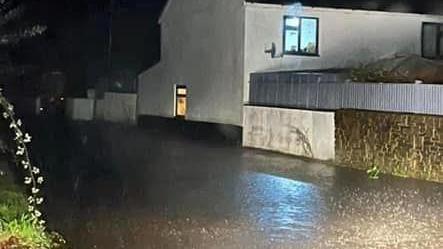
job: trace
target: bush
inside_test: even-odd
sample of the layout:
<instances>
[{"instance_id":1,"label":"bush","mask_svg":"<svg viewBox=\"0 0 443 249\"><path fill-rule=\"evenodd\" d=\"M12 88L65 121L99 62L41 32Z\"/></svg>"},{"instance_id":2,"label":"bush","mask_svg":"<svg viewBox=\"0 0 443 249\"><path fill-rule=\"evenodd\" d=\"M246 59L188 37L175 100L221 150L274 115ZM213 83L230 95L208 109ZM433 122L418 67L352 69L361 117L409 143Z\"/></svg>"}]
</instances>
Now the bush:
<instances>
[{"instance_id":1,"label":"bush","mask_svg":"<svg viewBox=\"0 0 443 249\"><path fill-rule=\"evenodd\" d=\"M22 193L11 191L6 190L2 190L1 192L0 190L0 219L6 222L9 222L20 217L23 214L27 212L27 202L26 198Z\"/></svg>"},{"instance_id":2,"label":"bush","mask_svg":"<svg viewBox=\"0 0 443 249\"><path fill-rule=\"evenodd\" d=\"M0 220L0 241L5 241L0 243L0 248L3 248L1 244L5 244L4 248L8 248L7 245L12 243L14 245L10 245L10 248L16 248L13 246L18 246L18 248L41 249L46 249L57 248L61 246L64 242L61 237L56 234L50 234L46 232L44 226L40 225L37 220L28 215L23 215L19 218L8 222Z\"/></svg>"}]
</instances>

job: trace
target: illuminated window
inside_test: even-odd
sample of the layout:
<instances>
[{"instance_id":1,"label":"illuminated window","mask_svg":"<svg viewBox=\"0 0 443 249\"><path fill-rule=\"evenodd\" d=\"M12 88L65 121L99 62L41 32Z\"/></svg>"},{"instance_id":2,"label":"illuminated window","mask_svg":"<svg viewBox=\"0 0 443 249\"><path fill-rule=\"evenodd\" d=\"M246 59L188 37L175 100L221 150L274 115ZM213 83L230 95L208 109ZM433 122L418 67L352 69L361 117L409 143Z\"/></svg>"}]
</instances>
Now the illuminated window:
<instances>
[{"instance_id":1,"label":"illuminated window","mask_svg":"<svg viewBox=\"0 0 443 249\"><path fill-rule=\"evenodd\" d=\"M187 107L187 90L186 86L178 85L177 84L175 93L176 101L175 116L179 118L184 118L186 117Z\"/></svg>"},{"instance_id":2,"label":"illuminated window","mask_svg":"<svg viewBox=\"0 0 443 249\"><path fill-rule=\"evenodd\" d=\"M443 24L435 23L423 23L422 30L422 56L426 58L433 59L443 59Z\"/></svg>"},{"instance_id":3,"label":"illuminated window","mask_svg":"<svg viewBox=\"0 0 443 249\"><path fill-rule=\"evenodd\" d=\"M284 19L284 24L283 45L285 54L304 55L318 55L318 36L319 22L318 18L306 17L295 17L285 16Z\"/></svg>"}]
</instances>

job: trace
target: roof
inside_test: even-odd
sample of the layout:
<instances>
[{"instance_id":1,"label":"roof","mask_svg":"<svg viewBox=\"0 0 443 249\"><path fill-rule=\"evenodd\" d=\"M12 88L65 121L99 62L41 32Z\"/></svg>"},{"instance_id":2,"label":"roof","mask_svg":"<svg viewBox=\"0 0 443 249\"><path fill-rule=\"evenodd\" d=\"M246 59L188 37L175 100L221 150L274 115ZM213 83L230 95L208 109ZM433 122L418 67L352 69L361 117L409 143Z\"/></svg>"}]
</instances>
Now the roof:
<instances>
[{"instance_id":1,"label":"roof","mask_svg":"<svg viewBox=\"0 0 443 249\"><path fill-rule=\"evenodd\" d=\"M338 8L382 11L395 12L409 13L432 14L443 14L443 0L246 0L247 2L258 3L264 3L286 5L294 4L298 2L305 6L319 7Z\"/></svg>"}]
</instances>

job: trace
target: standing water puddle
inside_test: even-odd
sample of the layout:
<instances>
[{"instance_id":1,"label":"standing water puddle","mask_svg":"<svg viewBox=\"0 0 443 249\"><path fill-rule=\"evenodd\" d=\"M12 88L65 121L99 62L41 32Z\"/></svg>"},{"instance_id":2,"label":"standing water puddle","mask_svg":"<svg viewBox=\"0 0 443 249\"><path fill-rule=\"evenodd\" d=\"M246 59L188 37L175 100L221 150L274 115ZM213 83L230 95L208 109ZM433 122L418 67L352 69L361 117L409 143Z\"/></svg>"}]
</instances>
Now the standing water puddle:
<instances>
[{"instance_id":1,"label":"standing water puddle","mask_svg":"<svg viewBox=\"0 0 443 249\"><path fill-rule=\"evenodd\" d=\"M36 154L47 166L49 174L48 205L49 221L55 229L63 233L74 248L141 248L371 248L443 248L443 231L441 225L443 218L443 186L438 184L387 177L379 181L368 181L361 172L338 169L330 169L333 173L327 176L305 177L316 165L289 157L247 150L220 143L190 139L176 135L110 126L81 126L74 125L62 130L50 139L39 138L46 143L45 150ZM297 176L292 179L256 172L255 166L266 167L298 168L303 163L302 170L297 170Z\"/></svg>"}]
</instances>

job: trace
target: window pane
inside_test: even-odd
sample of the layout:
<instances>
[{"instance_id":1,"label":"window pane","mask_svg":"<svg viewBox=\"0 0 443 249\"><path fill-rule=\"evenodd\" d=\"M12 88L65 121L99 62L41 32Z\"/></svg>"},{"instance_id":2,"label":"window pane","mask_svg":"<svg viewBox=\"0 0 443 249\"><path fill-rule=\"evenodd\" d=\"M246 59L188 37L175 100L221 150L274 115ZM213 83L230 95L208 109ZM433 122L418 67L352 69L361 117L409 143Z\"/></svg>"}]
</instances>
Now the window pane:
<instances>
[{"instance_id":1,"label":"window pane","mask_svg":"<svg viewBox=\"0 0 443 249\"><path fill-rule=\"evenodd\" d=\"M422 43L423 49L423 56L427 58L433 58L437 57L437 46L436 41L437 43L438 26L435 24L424 24L423 27L423 45Z\"/></svg>"},{"instance_id":2,"label":"window pane","mask_svg":"<svg viewBox=\"0 0 443 249\"><path fill-rule=\"evenodd\" d=\"M286 20L285 27L290 28L298 29L299 27L299 18L294 18L296 17L291 18L289 17L284 20Z\"/></svg>"},{"instance_id":3,"label":"window pane","mask_svg":"<svg viewBox=\"0 0 443 249\"><path fill-rule=\"evenodd\" d=\"M285 52L298 52L298 35L299 31L297 30L286 30L285 33Z\"/></svg>"},{"instance_id":4,"label":"window pane","mask_svg":"<svg viewBox=\"0 0 443 249\"><path fill-rule=\"evenodd\" d=\"M311 54L316 54L317 52L317 24L318 20L316 19L306 18L302 18L301 21L301 35L300 46L301 52Z\"/></svg>"},{"instance_id":5,"label":"window pane","mask_svg":"<svg viewBox=\"0 0 443 249\"><path fill-rule=\"evenodd\" d=\"M179 87L181 88L177 88L177 95L186 95L187 93L187 89L183 87Z\"/></svg>"}]
</instances>

